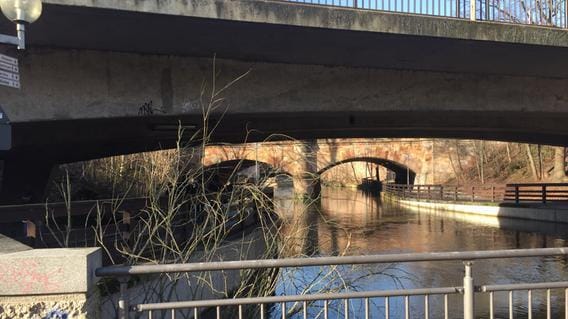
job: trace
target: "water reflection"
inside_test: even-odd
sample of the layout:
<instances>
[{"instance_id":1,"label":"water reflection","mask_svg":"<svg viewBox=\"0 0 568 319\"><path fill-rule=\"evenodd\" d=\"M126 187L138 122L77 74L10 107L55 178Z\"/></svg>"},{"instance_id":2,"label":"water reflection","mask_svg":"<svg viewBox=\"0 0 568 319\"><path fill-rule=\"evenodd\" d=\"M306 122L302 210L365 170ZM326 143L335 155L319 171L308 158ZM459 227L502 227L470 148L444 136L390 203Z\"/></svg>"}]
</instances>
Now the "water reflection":
<instances>
[{"instance_id":1,"label":"water reflection","mask_svg":"<svg viewBox=\"0 0 568 319\"><path fill-rule=\"evenodd\" d=\"M288 221L284 232L289 241L289 255L379 254L383 253L482 250L520 248L565 247L568 236L566 225L516 220L479 218L475 216L406 209L391 203L382 203L378 198L368 197L359 191L344 189L323 189L321 202L308 208L298 202L293 202L285 191L277 193L278 199L277 206ZM323 288L334 290L365 290L434 287L461 286L464 266L459 262L425 262L388 265L371 265L330 268L285 269L276 294L302 293L306 290L317 291ZM480 261L474 262L474 276L477 285L486 284L548 281L559 281L567 279L566 258L551 257ZM534 291L533 296L533 318L546 318L545 291ZM513 296L515 303L515 318L527 318L527 292L516 292ZM496 318L508 318L508 293L495 293ZM563 316L564 291L552 291L553 319ZM411 318L424 317L424 297L410 297ZM488 318L488 295L479 293L476 297L477 318ZM393 298L390 303L390 318L403 318L404 302L403 298ZM432 296L429 301L431 318L439 318L443 305L443 297ZM461 318L462 307L460 295L449 297L451 318ZM375 313L371 318L384 318L384 299L378 298L370 301ZM362 317L363 301L354 300L349 302L348 308L352 317ZM345 304L333 302L329 307L335 311L330 317L344 317ZM310 317L321 315L322 303L310 305ZM288 309L293 308L293 304L287 304Z\"/></svg>"}]
</instances>

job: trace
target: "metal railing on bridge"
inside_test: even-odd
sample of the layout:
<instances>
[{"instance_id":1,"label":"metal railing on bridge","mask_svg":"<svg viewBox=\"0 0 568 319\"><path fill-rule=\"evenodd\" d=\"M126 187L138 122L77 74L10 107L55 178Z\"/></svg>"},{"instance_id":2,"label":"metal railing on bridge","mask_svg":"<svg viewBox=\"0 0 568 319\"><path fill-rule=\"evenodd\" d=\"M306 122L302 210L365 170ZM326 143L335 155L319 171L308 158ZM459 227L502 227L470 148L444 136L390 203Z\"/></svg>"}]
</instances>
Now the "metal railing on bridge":
<instances>
[{"instance_id":1,"label":"metal railing on bridge","mask_svg":"<svg viewBox=\"0 0 568 319\"><path fill-rule=\"evenodd\" d=\"M448 295L461 295L463 300L463 319L474 319L476 304L473 297L477 294L489 294L488 303L490 319L495 317L494 292L501 291L509 292L508 305L509 317L514 318L514 292L525 291L527 296L528 319L533 317L533 290L546 290L546 314L548 319L552 317L551 289L564 289L564 309L568 310L568 281L507 284L475 285L472 268L476 260L507 258L562 256L568 255L568 248L545 248L534 249L453 252L411 253L359 256L299 258L264 260L251 260L220 262L106 267L97 269L96 274L100 277L112 277L120 279L119 319L129 318L132 313L147 313L149 318L166 316L175 319L177 311L185 310L190 312L195 319L199 318L203 310L214 309L216 318L220 319L224 308L235 307L238 318L243 319L243 307L247 305L258 305L256 318L267 318L270 305L279 305L279 317L284 319L291 315L287 310L293 308L304 318L308 318L308 308L316 304L323 309L316 317L328 319L330 310L329 301L343 301L343 311L336 309L334 313L349 319L349 301L356 299L363 300L363 310L364 318L377 317L378 308L369 306L369 300L383 302L385 311L383 317L389 319L392 309L390 302L394 298L404 298L403 311L405 318L417 318L410 313L410 296L423 296L423 317L449 318L458 315L449 313ZM133 276L146 276L161 274L257 269L271 269L285 267L301 267L318 266L426 262L452 261L463 262L465 273L462 286L444 287L431 287L412 289L362 291L351 291L294 295L285 295L258 297L165 302L128 305L128 279ZM430 302L433 297L443 298L443 313L431 313ZM568 311L565 316L568 319Z\"/></svg>"},{"instance_id":2,"label":"metal railing on bridge","mask_svg":"<svg viewBox=\"0 0 568 319\"><path fill-rule=\"evenodd\" d=\"M382 11L405 13L482 21L488 21L537 25L567 28L567 8L568 2L564 0L551 0L547 1L533 0L480 0L476 1L464 0L278 0L281 1L319 5ZM470 15L473 11L476 15Z\"/></svg>"},{"instance_id":3,"label":"metal railing on bridge","mask_svg":"<svg viewBox=\"0 0 568 319\"><path fill-rule=\"evenodd\" d=\"M386 184L382 187L384 192L397 196L404 199L448 201L455 202L505 203L518 204L532 204L537 203L541 204L565 202L568 203L568 183L527 183L525 184L497 184L475 185L417 185L395 184Z\"/></svg>"}]
</instances>

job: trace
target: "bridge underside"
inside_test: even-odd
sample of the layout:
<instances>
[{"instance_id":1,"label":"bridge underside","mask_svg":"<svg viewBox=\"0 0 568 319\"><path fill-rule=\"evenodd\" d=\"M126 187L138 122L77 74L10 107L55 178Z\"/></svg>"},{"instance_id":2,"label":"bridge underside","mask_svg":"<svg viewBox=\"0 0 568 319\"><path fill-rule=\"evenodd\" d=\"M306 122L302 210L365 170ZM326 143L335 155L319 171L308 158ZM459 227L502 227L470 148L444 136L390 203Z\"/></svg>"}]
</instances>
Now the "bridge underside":
<instances>
[{"instance_id":1,"label":"bridge underside","mask_svg":"<svg viewBox=\"0 0 568 319\"><path fill-rule=\"evenodd\" d=\"M329 112L224 114L221 119L209 122L210 126L216 125L209 143L227 143L260 142L270 140L337 138L387 138L424 137L495 140L554 145L568 145L568 113L524 112L410 111L372 112ZM12 123L12 147L10 151L0 152L0 157L10 157L19 154L35 154L38 159L61 163L80 161L116 155L171 148L175 146L178 136L177 128L180 123L186 132L181 141L191 144L199 143L200 139L189 139L195 132L203 129L201 115L126 117L98 119L40 121L23 123Z\"/></svg>"},{"instance_id":2,"label":"bridge underside","mask_svg":"<svg viewBox=\"0 0 568 319\"><path fill-rule=\"evenodd\" d=\"M568 145L568 115L563 113L523 112L431 112L414 111L410 112L330 112L251 114L225 114L211 135L210 143L223 142L238 143L288 139L347 138L370 137L422 137L484 139L559 145ZM24 201L42 201L53 168L59 164L86 160L116 155L164 149L175 147L178 136L177 131L178 122L187 126L182 140L190 146L200 140L189 140L189 136L202 128L200 116L149 116L141 117L45 121L12 124L12 150L0 152L0 158L3 162L2 188L0 194L0 203L16 203Z\"/></svg>"}]
</instances>

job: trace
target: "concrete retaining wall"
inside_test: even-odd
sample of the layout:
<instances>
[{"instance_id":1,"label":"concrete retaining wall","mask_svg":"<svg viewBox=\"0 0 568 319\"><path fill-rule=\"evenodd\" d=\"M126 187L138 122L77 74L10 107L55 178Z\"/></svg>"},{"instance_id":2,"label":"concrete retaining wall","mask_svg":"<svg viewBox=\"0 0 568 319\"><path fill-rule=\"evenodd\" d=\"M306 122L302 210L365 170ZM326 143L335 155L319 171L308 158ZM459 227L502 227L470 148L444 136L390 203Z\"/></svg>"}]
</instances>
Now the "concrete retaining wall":
<instances>
[{"instance_id":1,"label":"concrete retaining wall","mask_svg":"<svg viewBox=\"0 0 568 319\"><path fill-rule=\"evenodd\" d=\"M50 311L58 311L67 314L69 318L82 318L99 319L100 296L95 286L97 279L94 275L95 269L101 266L102 256L100 248L93 248L29 249L25 248L11 251L0 250L0 319L19 318L30 318L34 319L45 318ZM10 240L4 237L4 241Z\"/></svg>"},{"instance_id":2,"label":"concrete retaining wall","mask_svg":"<svg viewBox=\"0 0 568 319\"><path fill-rule=\"evenodd\" d=\"M478 215L489 217L511 218L549 222L562 223L568 223L568 209L562 208L546 208L542 207L536 208L494 206L470 204L462 204L446 202L435 202L419 201L402 199L393 195L383 193L383 198L393 200L405 207L423 208L435 210L447 211Z\"/></svg>"}]
</instances>

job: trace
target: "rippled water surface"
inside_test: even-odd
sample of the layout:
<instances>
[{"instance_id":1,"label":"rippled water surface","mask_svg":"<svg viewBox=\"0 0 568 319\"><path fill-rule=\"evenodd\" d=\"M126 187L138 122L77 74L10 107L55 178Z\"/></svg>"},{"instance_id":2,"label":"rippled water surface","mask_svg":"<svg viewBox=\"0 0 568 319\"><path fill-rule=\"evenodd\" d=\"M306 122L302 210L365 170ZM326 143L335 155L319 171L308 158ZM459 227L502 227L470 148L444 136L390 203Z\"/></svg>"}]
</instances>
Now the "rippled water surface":
<instances>
[{"instance_id":1,"label":"rippled water surface","mask_svg":"<svg viewBox=\"0 0 568 319\"><path fill-rule=\"evenodd\" d=\"M382 254L386 253L483 250L566 246L568 225L507 219L483 218L471 215L404 209L393 203L382 203L377 197L368 197L359 191L347 189L324 189L321 202L309 208L290 199L286 190L276 192L278 208L287 220L285 232L290 255ZM330 290L374 290L433 287L462 286L464 264L457 262L431 262L354 266L331 268L314 267L301 269L284 269L276 294L289 294L300 293L307 289L313 291ZM568 280L566 258L549 257L545 258L525 258L476 261L473 268L476 285L503 283L511 283ZM527 318L527 292L517 292L513 294L514 306L514 318ZM533 296L533 318L546 318L545 291L534 291ZM552 290L552 318L563 318L564 290ZM496 318L508 318L508 293L495 293ZM443 296L431 296L429 300L430 318L443 318ZM410 318L424 318L424 297L410 297ZM489 297L485 294L476 294L477 318L488 318ZM390 318L404 318L404 298L390 298ZM462 306L461 296L453 295L449 297L449 318L461 318ZM370 299L371 318L385 318L384 298ZM351 300L348 305L350 318L363 318L363 301ZM341 302L330 302L330 318L345 318L345 304ZM309 305L309 316L323 318L321 301ZM275 306L271 317L280 317L280 306ZM299 312L288 317L300 318L304 315ZM289 302L286 309L294 309L295 305Z\"/></svg>"}]
</instances>

